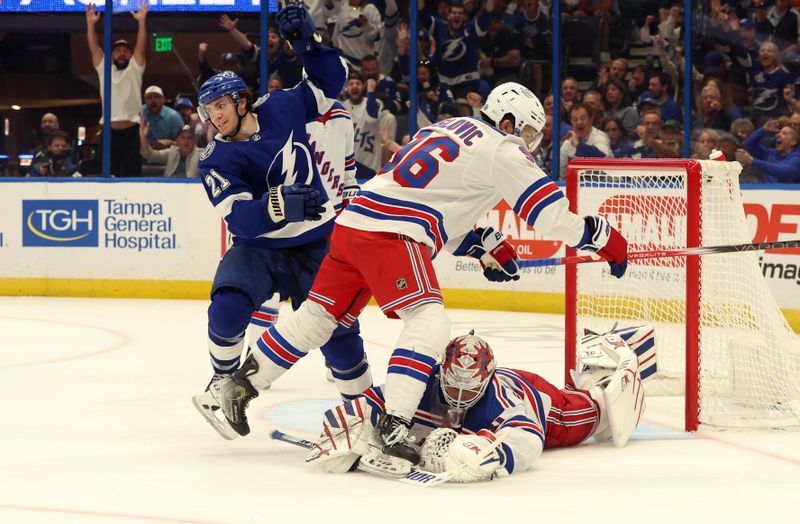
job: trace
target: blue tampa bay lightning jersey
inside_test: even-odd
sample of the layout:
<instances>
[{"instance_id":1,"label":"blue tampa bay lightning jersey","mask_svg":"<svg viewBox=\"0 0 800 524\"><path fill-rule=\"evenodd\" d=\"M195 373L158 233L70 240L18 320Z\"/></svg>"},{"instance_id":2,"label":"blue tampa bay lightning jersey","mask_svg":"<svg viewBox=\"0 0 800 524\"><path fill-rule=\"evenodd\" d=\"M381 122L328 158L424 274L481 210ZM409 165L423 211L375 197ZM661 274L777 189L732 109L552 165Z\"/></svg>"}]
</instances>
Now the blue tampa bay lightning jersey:
<instances>
[{"instance_id":1,"label":"blue tampa bay lightning jersey","mask_svg":"<svg viewBox=\"0 0 800 524\"><path fill-rule=\"evenodd\" d=\"M434 61L441 81L452 86L466 81L479 80L477 65L480 51L480 43L479 39L487 33L490 22L490 16L487 11L483 11L473 20L468 22L459 30L451 33L448 22L430 16L426 19L422 18L420 23L434 38L436 42L436 52L434 56Z\"/></svg>"},{"instance_id":2,"label":"blue tampa bay lightning jersey","mask_svg":"<svg viewBox=\"0 0 800 524\"><path fill-rule=\"evenodd\" d=\"M331 108L344 83L346 70L337 53L324 47L319 54L301 54L308 77L291 89L273 91L258 100L253 109L258 125L256 132L248 140L230 141L218 134L202 153L199 166L201 178L210 201L226 222L233 237L233 245L245 244L268 248L281 248L297 246L322 238L332 229L334 214L332 202L326 202L322 220L314 221L273 223L269 218L265 207L266 197L270 187L299 183L312 185L318 189L321 195L326 195L326 188L320 178L307 137L306 123L314 120Z\"/></svg>"}]
</instances>

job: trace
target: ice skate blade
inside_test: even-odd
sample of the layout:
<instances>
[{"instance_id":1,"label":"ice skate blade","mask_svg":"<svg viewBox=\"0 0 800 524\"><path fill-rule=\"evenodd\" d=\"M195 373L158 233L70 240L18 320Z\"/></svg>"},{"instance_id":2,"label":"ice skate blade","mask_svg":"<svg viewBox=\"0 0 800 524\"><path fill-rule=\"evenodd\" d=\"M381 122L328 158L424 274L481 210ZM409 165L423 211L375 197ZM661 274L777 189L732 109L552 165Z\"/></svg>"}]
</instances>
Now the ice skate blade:
<instances>
[{"instance_id":1,"label":"ice skate blade","mask_svg":"<svg viewBox=\"0 0 800 524\"><path fill-rule=\"evenodd\" d=\"M209 391L192 396L192 402L196 409L221 437L227 440L235 440L239 435L228 422L218 404Z\"/></svg>"}]
</instances>

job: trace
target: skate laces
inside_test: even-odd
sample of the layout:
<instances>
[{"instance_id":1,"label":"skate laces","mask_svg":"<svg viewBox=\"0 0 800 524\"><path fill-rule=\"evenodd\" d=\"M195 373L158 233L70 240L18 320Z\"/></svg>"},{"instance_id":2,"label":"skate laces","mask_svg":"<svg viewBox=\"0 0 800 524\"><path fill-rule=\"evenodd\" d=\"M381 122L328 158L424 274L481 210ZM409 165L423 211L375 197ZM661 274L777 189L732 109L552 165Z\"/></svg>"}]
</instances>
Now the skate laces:
<instances>
[{"instance_id":1,"label":"skate laces","mask_svg":"<svg viewBox=\"0 0 800 524\"><path fill-rule=\"evenodd\" d=\"M410 435L410 429L399 419L391 420L392 426L388 434L382 435L382 439L387 446L391 446L399 442L410 443L415 442L415 438Z\"/></svg>"}]
</instances>

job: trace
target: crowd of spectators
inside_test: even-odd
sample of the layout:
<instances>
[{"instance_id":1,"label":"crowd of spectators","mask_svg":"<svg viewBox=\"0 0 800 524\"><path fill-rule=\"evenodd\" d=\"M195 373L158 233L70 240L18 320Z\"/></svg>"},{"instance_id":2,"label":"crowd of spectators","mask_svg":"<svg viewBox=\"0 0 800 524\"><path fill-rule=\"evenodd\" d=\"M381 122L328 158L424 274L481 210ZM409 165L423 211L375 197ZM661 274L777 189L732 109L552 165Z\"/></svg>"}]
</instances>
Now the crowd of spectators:
<instances>
[{"instance_id":1,"label":"crowd of spectators","mask_svg":"<svg viewBox=\"0 0 800 524\"><path fill-rule=\"evenodd\" d=\"M683 115L684 60L682 48L686 15L681 2L657 0L561 0L561 27L586 28L593 36L588 69L572 71L572 43L579 35L562 32L565 68L561 73L559 129L555 133L552 97L552 0L418 0L418 34L410 35L407 3L394 0L306 0L325 43L339 48L351 71L340 99L354 119L359 177L369 178L408 137L409 69L417 67L417 126L456 116L478 115L486 94L498 83L515 80L532 89L544 102L548 120L539 149L532 154L553 179L563 177L565 164L575 157L640 158L683 157L683 135L690 132L693 158L706 159L714 148L743 164L743 182L800 182L800 91L800 12L800 0L713 0L699 3L693 16L696 33L692 77L694 104L692 115ZM140 28L134 45L118 39L112 47L111 163L114 176L137 176L156 172L165 176L197 177L197 154L214 133L198 120L193 93L165 93L158 85L147 86L142 95L147 5L142 3L133 14ZM242 76L255 94L260 90L259 57L262 47L239 29L239 18L224 14L218 18L219 29L230 34L230 44L211 65L208 43L198 42L198 85L220 70L231 70ZM57 116L47 112L41 120L42 140L28 174L32 176L70 176L79 169L70 155L70 138L59 129ZM302 79L302 64L272 26L267 39L268 91L290 87ZM86 9L88 45L102 90L104 57L93 28L100 16L91 5ZM561 173L549 173L553 154L559 154ZM417 56L410 58L411 38L417 39Z\"/></svg>"}]
</instances>

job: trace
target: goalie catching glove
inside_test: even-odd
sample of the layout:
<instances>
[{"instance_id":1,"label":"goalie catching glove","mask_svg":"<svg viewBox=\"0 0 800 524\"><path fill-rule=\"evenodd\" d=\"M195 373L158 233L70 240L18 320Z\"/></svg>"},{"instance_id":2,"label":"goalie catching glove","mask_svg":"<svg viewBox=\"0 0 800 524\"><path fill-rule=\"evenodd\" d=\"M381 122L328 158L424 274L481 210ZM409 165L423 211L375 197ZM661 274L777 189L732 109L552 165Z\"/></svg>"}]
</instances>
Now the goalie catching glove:
<instances>
[{"instance_id":1,"label":"goalie catching glove","mask_svg":"<svg viewBox=\"0 0 800 524\"><path fill-rule=\"evenodd\" d=\"M598 216L588 216L583 218L585 223L583 236L579 242L574 248L596 253L608 262L613 276L620 278L625 274L627 267L627 242L623 236L609 224L605 218Z\"/></svg>"},{"instance_id":2,"label":"goalie catching glove","mask_svg":"<svg viewBox=\"0 0 800 524\"><path fill-rule=\"evenodd\" d=\"M430 433L424 442L421 451L421 461L419 465L422 469L436 473L449 473L449 481L462 483L488 480L508 474L504 467L505 459L500 446L494 444L497 438L491 431L483 430L474 435L462 435L449 428L439 428Z\"/></svg>"},{"instance_id":3,"label":"goalie catching glove","mask_svg":"<svg viewBox=\"0 0 800 524\"><path fill-rule=\"evenodd\" d=\"M307 220L314 221L320 220L324 211L323 205L326 200L315 187L304 184L294 184L292 185L282 185L271 187L267 195L265 195L267 212L270 219L275 223L284 222L298 222Z\"/></svg>"},{"instance_id":4,"label":"goalie catching glove","mask_svg":"<svg viewBox=\"0 0 800 524\"><path fill-rule=\"evenodd\" d=\"M494 282L505 282L513 280L519 280L519 267L517 263L518 256L513 246L507 242L501 232L490 227L486 228L479 228L468 233L458 250L453 254L470 256L479 260L483 269L484 275L487 280Z\"/></svg>"}]
</instances>

